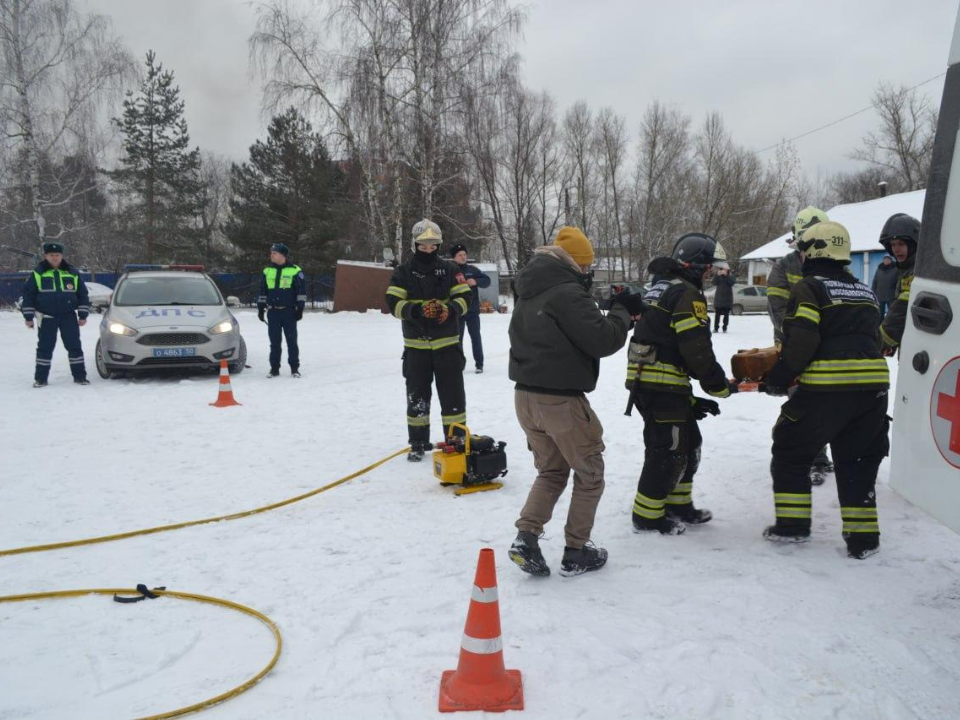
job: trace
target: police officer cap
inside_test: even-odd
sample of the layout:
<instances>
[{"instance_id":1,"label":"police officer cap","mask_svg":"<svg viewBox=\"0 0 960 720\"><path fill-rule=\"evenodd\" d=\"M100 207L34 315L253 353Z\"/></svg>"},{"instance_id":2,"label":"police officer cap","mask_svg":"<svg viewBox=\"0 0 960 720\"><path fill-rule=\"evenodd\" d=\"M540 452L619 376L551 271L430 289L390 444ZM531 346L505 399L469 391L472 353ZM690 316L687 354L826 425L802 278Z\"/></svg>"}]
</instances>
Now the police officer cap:
<instances>
[{"instance_id":1,"label":"police officer cap","mask_svg":"<svg viewBox=\"0 0 960 720\"><path fill-rule=\"evenodd\" d=\"M287 245L282 243L273 243L270 248L271 252L276 252L281 254L286 257L290 255L290 251Z\"/></svg>"},{"instance_id":2,"label":"police officer cap","mask_svg":"<svg viewBox=\"0 0 960 720\"><path fill-rule=\"evenodd\" d=\"M450 249L449 253L451 258L455 257L461 251L465 253L467 252L467 248L462 244L457 244L453 245Z\"/></svg>"},{"instance_id":3,"label":"police officer cap","mask_svg":"<svg viewBox=\"0 0 960 720\"><path fill-rule=\"evenodd\" d=\"M56 242L44 242L42 248L44 254L52 253L56 253L63 254L65 250L64 245L60 243Z\"/></svg>"}]
</instances>

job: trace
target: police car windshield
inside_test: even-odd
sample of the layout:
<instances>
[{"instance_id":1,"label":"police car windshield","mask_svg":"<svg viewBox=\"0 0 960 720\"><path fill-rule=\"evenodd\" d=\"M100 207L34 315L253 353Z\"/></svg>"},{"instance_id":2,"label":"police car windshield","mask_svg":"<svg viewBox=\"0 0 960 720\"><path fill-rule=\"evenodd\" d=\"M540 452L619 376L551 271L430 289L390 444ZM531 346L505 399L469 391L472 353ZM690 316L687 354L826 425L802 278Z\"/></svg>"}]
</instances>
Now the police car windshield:
<instances>
[{"instance_id":1,"label":"police car windshield","mask_svg":"<svg viewBox=\"0 0 960 720\"><path fill-rule=\"evenodd\" d=\"M166 305L221 305L221 300L216 288L209 279L202 277L175 277L129 277L121 283L114 299L114 304L121 306Z\"/></svg>"}]
</instances>

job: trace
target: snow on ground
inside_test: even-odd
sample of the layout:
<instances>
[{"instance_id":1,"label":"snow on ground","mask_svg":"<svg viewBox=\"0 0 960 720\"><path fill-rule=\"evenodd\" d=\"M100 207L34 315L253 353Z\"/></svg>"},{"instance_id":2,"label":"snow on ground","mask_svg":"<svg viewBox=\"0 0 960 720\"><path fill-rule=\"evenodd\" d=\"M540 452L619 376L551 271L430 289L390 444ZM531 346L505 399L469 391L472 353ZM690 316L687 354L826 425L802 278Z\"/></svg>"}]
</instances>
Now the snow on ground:
<instances>
[{"instance_id":1,"label":"snow on ground","mask_svg":"<svg viewBox=\"0 0 960 720\"><path fill-rule=\"evenodd\" d=\"M845 558L833 480L814 490L814 537L807 545L780 547L764 542L759 532L774 518L769 476L769 433L780 402L751 393L722 401L723 415L703 422L705 441L694 499L714 511L715 521L677 538L632 534L630 512L643 453L640 417L623 417L625 352L603 362L599 388L590 398L605 427L607 482L593 537L611 553L605 570L576 578L531 579L505 557L534 469L515 416L507 367L509 315L483 317L487 374L465 376L470 426L507 442L510 471L503 490L456 498L432 478L430 466L397 459L361 478L304 502L256 517L84 548L0 558L0 596L63 589L149 585L230 599L262 611L277 621L284 635L283 655L271 676L241 696L205 713L211 718L435 718L440 673L455 667L479 548L496 548L506 665L523 671L527 718L953 718L960 698L960 538L889 490L885 462L878 487L883 551L862 563ZM304 377L266 379L267 332L250 311L240 313L253 367L232 380L241 408L211 409L218 387L214 376L101 381L91 363L98 323L82 328L92 386L70 384L64 350L57 349L49 388L31 389L34 337L13 313L0 314L0 548L76 539L245 510L306 492L381 458L405 445L400 329L394 319L376 314L307 315L300 327ZM257 622L225 609L168 599L123 606L96 595L78 599L0 604L0 718L123 717L172 709L218 694L255 673L271 656L273 639ZM732 318L730 333L714 338L722 362L739 348L768 344L771 332L765 316ZM567 493L542 543L549 563L559 567Z\"/></svg>"}]
</instances>

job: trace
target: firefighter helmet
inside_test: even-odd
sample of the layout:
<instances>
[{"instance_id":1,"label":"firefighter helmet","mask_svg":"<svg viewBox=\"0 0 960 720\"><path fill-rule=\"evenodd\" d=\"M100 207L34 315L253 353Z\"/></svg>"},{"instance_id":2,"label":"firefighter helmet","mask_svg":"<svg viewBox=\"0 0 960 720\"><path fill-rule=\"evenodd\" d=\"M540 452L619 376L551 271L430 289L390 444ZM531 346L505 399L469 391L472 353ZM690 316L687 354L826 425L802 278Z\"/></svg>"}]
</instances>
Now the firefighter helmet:
<instances>
[{"instance_id":1,"label":"firefighter helmet","mask_svg":"<svg viewBox=\"0 0 960 720\"><path fill-rule=\"evenodd\" d=\"M816 224L803 232L802 238L797 241L796 246L809 259L828 259L847 264L851 262L851 242L849 232L842 224L832 221L816 222Z\"/></svg>"},{"instance_id":2,"label":"firefighter helmet","mask_svg":"<svg viewBox=\"0 0 960 720\"><path fill-rule=\"evenodd\" d=\"M908 246L908 258L912 256L916 251L918 244L920 229L920 221L913 217L904 213L897 213L888 218L881 231L879 241L888 254L892 254L890 247L892 240L897 239L905 241Z\"/></svg>"},{"instance_id":3,"label":"firefighter helmet","mask_svg":"<svg viewBox=\"0 0 960 720\"><path fill-rule=\"evenodd\" d=\"M792 246L803 237L804 231L818 223L829 220L828 216L824 211L812 206L808 206L798 212L793 222L792 229L792 237L787 243Z\"/></svg>"},{"instance_id":4,"label":"firefighter helmet","mask_svg":"<svg viewBox=\"0 0 960 720\"><path fill-rule=\"evenodd\" d=\"M679 238L675 244L672 254L673 259L687 267L704 268L715 265L723 267L727 266L727 257L723 246L713 237L703 233L688 233Z\"/></svg>"},{"instance_id":5,"label":"firefighter helmet","mask_svg":"<svg viewBox=\"0 0 960 720\"><path fill-rule=\"evenodd\" d=\"M442 234L438 225L430 220L424 219L415 224L412 229L412 249L416 251L416 245L430 245L439 246L442 242Z\"/></svg>"}]
</instances>

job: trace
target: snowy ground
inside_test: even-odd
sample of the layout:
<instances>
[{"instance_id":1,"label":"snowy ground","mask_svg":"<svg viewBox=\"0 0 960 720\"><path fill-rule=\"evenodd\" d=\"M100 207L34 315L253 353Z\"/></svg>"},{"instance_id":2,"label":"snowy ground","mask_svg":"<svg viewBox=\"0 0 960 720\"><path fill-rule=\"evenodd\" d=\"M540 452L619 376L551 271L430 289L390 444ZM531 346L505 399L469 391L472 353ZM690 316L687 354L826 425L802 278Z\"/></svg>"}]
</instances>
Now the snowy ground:
<instances>
[{"instance_id":1,"label":"snowy ground","mask_svg":"<svg viewBox=\"0 0 960 720\"><path fill-rule=\"evenodd\" d=\"M603 361L599 388L590 398L605 427L607 483L593 538L611 552L604 571L574 578L531 579L505 557L534 469L514 414L507 368L507 316L485 316L487 374L466 376L470 426L507 442L510 470L502 491L455 498L432 478L430 466L397 459L370 474L305 502L252 518L84 548L0 558L0 595L80 588L149 585L231 599L269 614L284 632L284 652L274 672L251 691L205 713L211 718L435 718L440 674L456 663L479 548L496 548L506 665L523 671L527 718L955 718L960 694L960 538L889 490L885 462L878 487L883 552L861 563L844 557L834 482L814 490L814 541L802 546L774 547L759 536L773 515L769 475L769 431L780 403L754 393L722 401L723 415L703 422L705 444L694 499L714 511L715 521L677 538L632 534L630 512L643 451L640 419L623 417L625 354ZM296 495L341 477L405 445L399 323L378 314L308 315L300 326L304 378L266 379L267 331L246 311L241 317L253 367L232 381L241 408L215 409L216 377L101 381L92 366L97 322L82 329L92 386L70 384L65 352L57 349L49 388L31 389L34 337L11 312L0 315L0 549L75 539L239 511ZM219 608L166 599L125 606L94 597L0 605L0 718L123 717L167 710L218 694L255 673L271 657L272 637L256 621ZM723 362L738 348L769 344L770 329L765 316L733 318L730 333L714 338ZM556 570L562 551L566 495L544 539L545 555Z\"/></svg>"}]
</instances>

